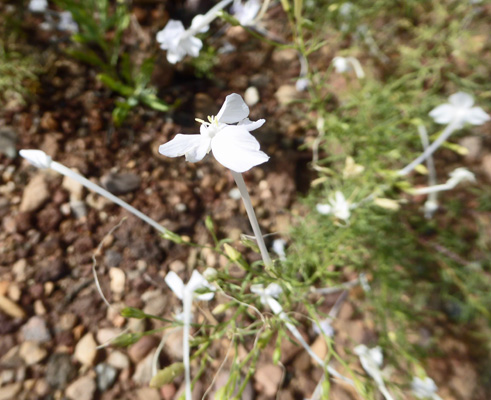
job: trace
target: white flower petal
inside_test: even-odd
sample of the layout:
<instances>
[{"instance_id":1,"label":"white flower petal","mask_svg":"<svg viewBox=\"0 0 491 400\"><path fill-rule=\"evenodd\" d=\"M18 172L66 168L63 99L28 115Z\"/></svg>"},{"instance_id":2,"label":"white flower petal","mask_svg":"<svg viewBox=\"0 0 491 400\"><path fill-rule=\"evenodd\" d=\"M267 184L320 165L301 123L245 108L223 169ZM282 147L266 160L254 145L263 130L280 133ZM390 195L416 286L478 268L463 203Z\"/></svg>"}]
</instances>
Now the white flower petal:
<instances>
[{"instance_id":1,"label":"white flower petal","mask_svg":"<svg viewBox=\"0 0 491 400\"><path fill-rule=\"evenodd\" d=\"M471 108L474 103L474 100L472 96L466 93L462 92L457 92L449 97L449 103L459 108Z\"/></svg>"},{"instance_id":2,"label":"white flower petal","mask_svg":"<svg viewBox=\"0 0 491 400\"><path fill-rule=\"evenodd\" d=\"M193 36L190 36L185 39L180 41L180 46L184 49L186 53L193 57L198 57L203 44L201 40Z\"/></svg>"},{"instance_id":3,"label":"white flower petal","mask_svg":"<svg viewBox=\"0 0 491 400\"><path fill-rule=\"evenodd\" d=\"M449 104L444 104L437 107L430 111L429 116L433 118L436 123L441 124L446 124L451 122L455 118L457 111L455 107Z\"/></svg>"},{"instance_id":4,"label":"white flower petal","mask_svg":"<svg viewBox=\"0 0 491 400\"><path fill-rule=\"evenodd\" d=\"M245 172L255 166L268 161L270 157L260 150L260 143L249 133L247 129L241 126L228 126L218 132L211 142L211 146L213 154L219 163L232 170L239 173Z\"/></svg>"},{"instance_id":5,"label":"white flower petal","mask_svg":"<svg viewBox=\"0 0 491 400\"><path fill-rule=\"evenodd\" d=\"M326 215L330 214L332 210L332 207L328 204L317 204L316 207L317 211L321 214Z\"/></svg>"},{"instance_id":6,"label":"white flower petal","mask_svg":"<svg viewBox=\"0 0 491 400\"><path fill-rule=\"evenodd\" d=\"M265 290L265 294L268 296L274 297L278 297L282 292L282 289L280 285L276 283L270 283Z\"/></svg>"},{"instance_id":7,"label":"white flower petal","mask_svg":"<svg viewBox=\"0 0 491 400\"><path fill-rule=\"evenodd\" d=\"M240 95L234 93L227 96L221 108L216 117L219 122L229 124L233 123L237 123L248 117L249 113L249 108Z\"/></svg>"},{"instance_id":8,"label":"white flower petal","mask_svg":"<svg viewBox=\"0 0 491 400\"><path fill-rule=\"evenodd\" d=\"M51 164L52 160L50 156L48 156L44 151L38 150L23 149L19 151L19 154L33 165L38 168L43 169L49 168Z\"/></svg>"},{"instance_id":9,"label":"white flower petal","mask_svg":"<svg viewBox=\"0 0 491 400\"><path fill-rule=\"evenodd\" d=\"M202 289L209 289L211 292L200 294L195 296L198 300L207 301L213 299L214 295L215 288L209 284L209 282L196 270L194 270L190 279L187 285L186 284L186 289L193 293L197 290Z\"/></svg>"},{"instance_id":10,"label":"white flower petal","mask_svg":"<svg viewBox=\"0 0 491 400\"><path fill-rule=\"evenodd\" d=\"M261 284L255 284L250 286L250 291L255 294L262 295L264 294L264 286Z\"/></svg>"},{"instance_id":11,"label":"white flower petal","mask_svg":"<svg viewBox=\"0 0 491 400\"><path fill-rule=\"evenodd\" d=\"M351 70L351 66L349 63L347 58L339 56L333 58L332 62L335 69L337 73L342 73L347 72Z\"/></svg>"},{"instance_id":12,"label":"white flower petal","mask_svg":"<svg viewBox=\"0 0 491 400\"><path fill-rule=\"evenodd\" d=\"M279 302L277 301L272 297L268 296L266 300L269 306L273 313L277 315L282 313L283 311L283 309Z\"/></svg>"},{"instance_id":13,"label":"white flower petal","mask_svg":"<svg viewBox=\"0 0 491 400\"><path fill-rule=\"evenodd\" d=\"M169 20L164 29L158 32L156 36L156 40L160 43L160 47L164 50L166 50L172 47L176 47L178 43L180 36L186 31L181 21L175 20Z\"/></svg>"},{"instance_id":14,"label":"white flower petal","mask_svg":"<svg viewBox=\"0 0 491 400\"><path fill-rule=\"evenodd\" d=\"M168 272L164 279L166 283L178 298L182 300L184 295L184 284L180 277L175 273L175 272L172 271Z\"/></svg>"},{"instance_id":15,"label":"white flower petal","mask_svg":"<svg viewBox=\"0 0 491 400\"><path fill-rule=\"evenodd\" d=\"M242 126L248 130L249 132L259 128L266 122L265 119L260 119L256 121L251 121L247 118L244 119L238 123L238 126Z\"/></svg>"},{"instance_id":16,"label":"white flower petal","mask_svg":"<svg viewBox=\"0 0 491 400\"><path fill-rule=\"evenodd\" d=\"M190 29L199 33L204 33L208 31L209 29L209 24L202 24L208 20L204 15L198 14L193 18Z\"/></svg>"},{"instance_id":17,"label":"white flower petal","mask_svg":"<svg viewBox=\"0 0 491 400\"><path fill-rule=\"evenodd\" d=\"M186 52L182 49L175 51L167 50L167 54L166 57L168 62L172 64L176 64L178 62L182 61L182 59L186 56Z\"/></svg>"},{"instance_id":18,"label":"white flower petal","mask_svg":"<svg viewBox=\"0 0 491 400\"><path fill-rule=\"evenodd\" d=\"M464 121L473 125L481 125L490 120L491 118L482 108L478 107L473 107L466 112L464 117Z\"/></svg>"},{"instance_id":19,"label":"white flower petal","mask_svg":"<svg viewBox=\"0 0 491 400\"><path fill-rule=\"evenodd\" d=\"M187 160L191 162L197 162L204 158L209 148L210 139L204 137L198 134L190 135L177 134L172 140L164 144L159 147L159 153L168 157L176 157L185 155Z\"/></svg>"}]
</instances>

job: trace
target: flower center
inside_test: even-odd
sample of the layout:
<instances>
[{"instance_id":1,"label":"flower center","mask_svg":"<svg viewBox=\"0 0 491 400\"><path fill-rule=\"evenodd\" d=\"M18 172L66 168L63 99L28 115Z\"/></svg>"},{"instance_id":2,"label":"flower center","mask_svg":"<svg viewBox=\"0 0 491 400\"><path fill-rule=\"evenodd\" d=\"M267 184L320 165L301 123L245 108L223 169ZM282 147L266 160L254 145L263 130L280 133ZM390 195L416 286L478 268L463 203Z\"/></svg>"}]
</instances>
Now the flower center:
<instances>
[{"instance_id":1,"label":"flower center","mask_svg":"<svg viewBox=\"0 0 491 400\"><path fill-rule=\"evenodd\" d=\"M201 131L201 134L203 134L207 136L211 139L224 127L228 124L221 123L219 122L217 117L215 116L207 116L208 122L201 119L196 118L195 120L200 123L201 123L203 128L205 129Z\"/></svg>"}]
</instances>

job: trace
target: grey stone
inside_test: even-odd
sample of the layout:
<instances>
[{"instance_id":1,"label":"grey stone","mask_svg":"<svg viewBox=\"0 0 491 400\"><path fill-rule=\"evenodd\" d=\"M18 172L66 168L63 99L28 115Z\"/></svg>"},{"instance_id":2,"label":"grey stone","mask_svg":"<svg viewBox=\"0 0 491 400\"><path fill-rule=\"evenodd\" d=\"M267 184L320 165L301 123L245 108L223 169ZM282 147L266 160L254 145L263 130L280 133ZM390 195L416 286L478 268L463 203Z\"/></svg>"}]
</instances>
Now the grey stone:
<instances>
[{"instance_id":1,"label":"grey stone","mask_svg":"<svg viewBox=\"0 0 491 400\"><path fill-rule=\"evenodd\" d=\"M96 365L95 369L97 376L96 383L97 381L97 387L99 391L103 392L112 387L114 383L118 373L116 369L110 365L103 363Z\"/></svg>"},{"instance_id":2,"label":"grey stone","mask_svg":"<svg viewBox=\"0 0 491 400\"><path fill-rule=\"evenodd\" d=\"M48 384L52 387L56 389L61 389L65 388L69 381L71 381L76 375L77 369L73 364L71 360L71 356L69 354L61 353L55 353L49 358L46 370L46 374L45 377Z\"/></svg>"},{"instance_id":3,"label":"grey stone","mask_svg":"<svg viewBox=\"0 0 491 400\"><path fill-rule=\"evenodd\" d=\"M13 160L17 155L16 147L17 139L17 134L12 127L7 126L0 128L0 153L2 153Z\"/></svg>"},{"instance_id":4,"label":"grey stone","mask_svg":"<svg viewBox=\"0 0 491 400\"><path fill-rule=\"evenodd\" d=\"M116 195L119 195L129 193L139 188L141 183L141 179L138 175L131 173L110 173L105 175L101 178L101 182L104 187L110 192Z\"/></svg>"},{"instance_id":5,"label":"grey stone","mask_svg":"<svg viewBox=\"0 0 491 400\"><path fill-rule=\"evenodd\" d=\"M31 341L41 343L47 342L51 340L51 335L49 331L43 318L35 316L30 318L26 324L21 327L21 332L25 341Z\"/></svg>"}]
</instances>

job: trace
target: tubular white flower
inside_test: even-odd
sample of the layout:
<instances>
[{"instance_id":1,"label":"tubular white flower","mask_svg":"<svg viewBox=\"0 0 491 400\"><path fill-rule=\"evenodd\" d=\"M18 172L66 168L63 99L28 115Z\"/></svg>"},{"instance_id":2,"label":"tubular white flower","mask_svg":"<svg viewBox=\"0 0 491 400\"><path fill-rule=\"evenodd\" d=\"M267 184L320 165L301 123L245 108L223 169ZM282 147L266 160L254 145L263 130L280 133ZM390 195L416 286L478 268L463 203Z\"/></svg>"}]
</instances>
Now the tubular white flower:
<instances>
[{"instance_id":1,"label":"tubular white flower","mask_svg":"<svg viewBox=\"0 0 491 400\"><path fill-rule=\"evenodd\" d=\"M226 99L222 107L216 116L209 117L207 122L201 120L200 134L190 135L177 134L175 138L159 147L159 153L169 157L176 157L184 155L189 162L196 162L202 160L211 150L217 161L233 171L241 173L269 160L268 156L260 150L260 144L249 132L258 128L265 123L264 119L252 122L247 118L250 110L240 95L231 93Z\"/></svg>"},{"instance_id":2,"label":"tubular white flower","mask_svg":"<svg viewBox=\"0 0 491 400\"><path fill-rule=\"evenodd\" d=\"M461 167L456 169L450 173L450 177L445 184L436 185L422 188L414 189L411 193L415 195L421 195L434 193L453 189L459 184L466 181L471 182L475 182L475 175L470 171L465 168Z\"/></svg>"},{"instance_id":3,"label":"tubular white flower","mask_svg":"<svg viewBox=\"0 0 491 400\"><path fill-rule=\"evenodd\" d=\"M235 18L239 21L241 25L245 26L249 26L254 25L255 19L261 8L261 4L259 0L249 0L244 3L240 0L235 0L231 7L231 11L234 15Z\"/></svg>"},{"instance_id":4,"label":"tubular white flower","mask_svg":"<svg viewBox=\"0 0 491 400\"><path fill-rule=\"evenodd\" d=\"M371 349L364 345L365 344L360 344L354 348L355 355L358 355L361 364L364 369L367 373L375 382L386 400L393 400L393 398L386 388L380 369L383 363L383 356L381 348L377 346Z\"/></svg>"},{"instance_id":5,"label":"tubular white flower","mask_svg":"<svg viewBox=\"0 0 491 400\"><path fill-rule=\"evenodd\" d=\"M194 270L190 279L186 285L183 282L175 272L171 271L165 276L165 282L174 293L183 303L183 311L182 315L183 329L183 361L185 372L185 392L186 400L192 400L190 369L190 353L189 338L191 318L191 310L193 298L200 300L209 301L214 297L215 288L208 283L208 282L198 271ZM198 295L195 292L200 289L209 289L210 292Z\"/></svg>"},{"instance_id":6,"label":"tubular white flower","mask_svg":"<svg viewBox=\"0 0 491 400\"><path fill-rule=\"evenodd\" d=\"M351 206L344 196L342 192L337 191L333 194L335 195L329 199L327 204L317 204L316 208L319 213L325 215L331 214L338 218L343 220L348 221L350 217L350 210Z\"/></svg>"},{"instance_id":7,"label":"tubular white flower","mask_svg":"<svg viewBox=\"0 0 491 400\"><path fill-rule=\"evenodd\" d=\"M411 383L411 390L415 397L419 399L423 399L428 400L428 399L435 400L441 400L441 397L436 394L438 388L435 383L430 377L426 377L422 379L418 377L414 377Z\"/></svg>"}]
</instances>

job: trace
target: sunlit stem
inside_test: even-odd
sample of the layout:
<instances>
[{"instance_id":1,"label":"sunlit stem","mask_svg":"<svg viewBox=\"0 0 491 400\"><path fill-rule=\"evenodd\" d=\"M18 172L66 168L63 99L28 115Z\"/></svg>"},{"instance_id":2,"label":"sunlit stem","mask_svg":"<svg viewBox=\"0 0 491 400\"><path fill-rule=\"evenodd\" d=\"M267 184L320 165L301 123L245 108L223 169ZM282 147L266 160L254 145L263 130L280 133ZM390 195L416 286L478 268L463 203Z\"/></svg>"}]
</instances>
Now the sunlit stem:
<instances>
[{"instance_id":1,"label":"sunlit stem","mask_svg":"<svg viewBox=\"0 0 491 400\"><path fill-rule=\"evenodd\" d=\"M57 162L52 162L50 166L51 169L63 175L73 179L89 189L108 199L122 207L160 232L165 235L171 232L152 219L122 200L106 190L61 164Z\"/></svg>"},{"instance_id":2,"label":"sunlit stem","mask_svg":"<svg viewBox=\"0 0 491 400\"><path fill-rule=\"evenodd\" d=\"M191 382L190 371L190 350L189 341L191 313L193 294L187 287L184 291L183 302L183 361L185 373L185 400L192 400Z\"/></svg>"},{"instance_id":3,"label":"sunlit stem","mask_svg":"<svg viewBox=\"0 0 491 400\"><path fill-rule=\"evenodd\" d=\"M20 150L19 154L35 166L42 169L49 168L78 182L90 190L95 192L122 207L154 228L165 236L178 237L174 233L168 230L144 214L106 190L87 179L79 174L59 163L51 160L52 159L43 152L39 150Z\"/></svg>"},{"instance_id":4,"label":"sunlit stem","mask_svg":"<svg viewBox=\"0 0 491 400\"><path fill-rule=\"evenodd\" d=\"M339 373L332 367L328 365L326 366L323 360L315 354L315 353L304 339L298 330L289 320L287 316L284 312L280 312L279 316L285 323L285 325L287 328L302 346L316 363L318 363L322 368L326 367L330 375L343 381L353 385L353 381L345 377Z\"/></svg>"},{"instance_id":5,"label":"sunlit stem","mask_svg":"<svg viewBox=\"0 0 491 400\"><path fill-rule=\"evenodd\" d=\"M461 122L460 118L456 118L448 125L437 139L418 157L404 168L398 171L398 175L404 176L411 172L415 167L424 161L438 149L445 140L457 129L461 126Z\"/></svg>"},{"instance_id":6,"label":"sunlit stem","mask_svg":"<svg viewBox=\"0 0 491 400\"><path fill-rule=\"evenodd\" d=\"M265 266L270 266L272 262L268 252L257 220L251 201L248 191L243 178L242 174L234 171L231 171L239 190L243 200L244 205L254 233Z\"/></svg>"},{"instance_id":7,"label":"sunlit stem","mask_svg":"<svg viewBox=\"0 0 491 400\"><path fill-rule=\"evenodd\" d=\"M438 208L438 197L437 192L431 192L428 197L427 201L425 205L425 218L431 218L433 214ZM437 182L436 171L432 154L427 158L426 163L428 170L428 186L436 186ZM423 147L423 151L426 151L430 144L428 134L426 129L424 125L418 125L418 131Z\"/></svg>"}]
</instances>

